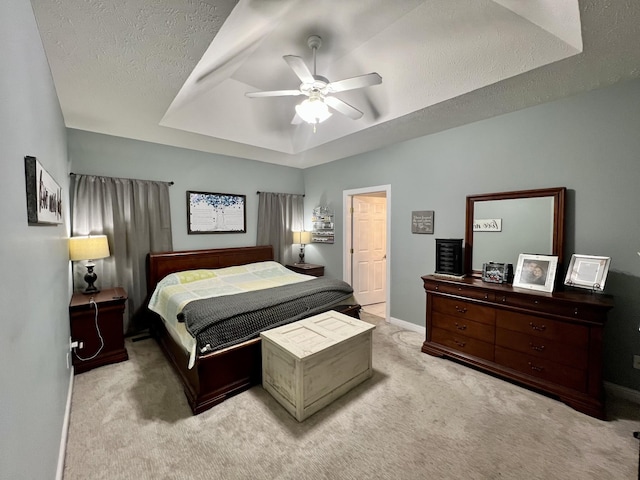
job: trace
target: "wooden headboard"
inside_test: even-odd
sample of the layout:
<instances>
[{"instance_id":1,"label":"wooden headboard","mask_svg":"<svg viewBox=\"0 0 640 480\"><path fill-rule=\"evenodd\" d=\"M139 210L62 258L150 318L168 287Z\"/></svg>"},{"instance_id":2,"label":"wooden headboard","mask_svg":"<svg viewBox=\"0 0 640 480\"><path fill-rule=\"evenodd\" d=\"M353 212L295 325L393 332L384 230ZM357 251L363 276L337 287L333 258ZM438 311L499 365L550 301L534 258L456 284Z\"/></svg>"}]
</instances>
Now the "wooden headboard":
<instances>
[{"instance_id":1,"label":"wooden headboard","mask_svg":"<svg viewBox=\"0 0 640 480\"><path fill-rule=\"evenodd\" d=\"M246 264L256 262L273 260L273 249L271 245L266 246L244 247L199 250L164 252L152 252L147 255L147 286L148 298L152 294L158 282L168 274L180 271L204 268L213 269Z\"/></svg>"}]
</instances>

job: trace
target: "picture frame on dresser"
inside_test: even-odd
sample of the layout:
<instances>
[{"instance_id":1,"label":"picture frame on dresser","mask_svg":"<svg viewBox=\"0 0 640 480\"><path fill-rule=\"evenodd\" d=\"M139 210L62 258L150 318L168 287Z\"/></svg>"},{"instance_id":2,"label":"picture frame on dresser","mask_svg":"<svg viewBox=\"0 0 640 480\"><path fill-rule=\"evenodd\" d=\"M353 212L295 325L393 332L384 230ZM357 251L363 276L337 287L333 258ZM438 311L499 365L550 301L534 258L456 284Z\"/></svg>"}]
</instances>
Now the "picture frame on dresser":
<instances>
[{"instance_id":1,"label":"picture frame on dresser","mask_svg":"<svg viewBox=\"0 0 640 480\"><path fill-rule=\"evenodd\" d=\"M553 292L558 260L558 256L531 254L520 254L514 274L513 287L524 288L538 291L549 292Z\"/></svg>"},{"instance_id":2,"label":"picture frame on dresser","mask_svg":"<svg viewBox=\"0 0 640 480\"><path fill-rule=\"evenodd\" d=\"M570 262L564 282L566 286L582 288L602 292L604 288L608 272L611 259L610 257L575 254L573 254Z\"/></svg>"}]
</instances>

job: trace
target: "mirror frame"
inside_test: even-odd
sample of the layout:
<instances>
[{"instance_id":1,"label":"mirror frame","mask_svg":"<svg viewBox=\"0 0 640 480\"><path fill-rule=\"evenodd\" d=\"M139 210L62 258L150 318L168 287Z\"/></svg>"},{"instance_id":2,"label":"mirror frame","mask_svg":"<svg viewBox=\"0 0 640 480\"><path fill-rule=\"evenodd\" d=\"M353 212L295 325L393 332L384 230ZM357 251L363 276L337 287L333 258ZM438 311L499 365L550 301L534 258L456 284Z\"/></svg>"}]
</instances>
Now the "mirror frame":
<instances>
[{"instance_id":1,"label":"mirror frame","mask_svg":"<svg viewBox=\"0 0 640 480\"><path fill-rule=\"evenodd\" d=\"M565 196L566 196L566 187L557 187L544 189L526 190L473 195L466 196L466 216L465 239L465 260L464 271L469 275L475 277L482 277L482 270L472 270L473 250L473 236L474 208L476 202L501 200L533 198L538 197L552 197L554 201L554 217L552 251L550 254L558 257L558 266L563 265L564 253Z\"/></svg>"}]
</instances>

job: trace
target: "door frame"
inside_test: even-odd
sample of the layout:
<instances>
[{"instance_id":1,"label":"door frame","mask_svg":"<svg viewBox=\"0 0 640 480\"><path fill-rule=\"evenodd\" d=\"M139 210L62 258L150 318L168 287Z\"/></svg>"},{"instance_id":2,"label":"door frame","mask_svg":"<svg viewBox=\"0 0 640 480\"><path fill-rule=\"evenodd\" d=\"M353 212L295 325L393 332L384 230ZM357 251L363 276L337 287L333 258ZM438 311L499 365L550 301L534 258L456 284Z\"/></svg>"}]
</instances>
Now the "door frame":
<instances>
[{"instance_id":1,"label":"door frame","mask_svg":"<svg viewBox=\"0 0 640 480\"><path fill-rule=\"evenodd\" d=\"M343 215L343 280L352 285L352 259L351 250L353 242L353 217L350 211L352 197L357 195L384 192L386 200L386 254L385 303L385 321L389 322L390 316L390 297L391 283L390 279L391 265L390 249L391 241L391 184L383 185L346 190L343 191L343 203L342 207Z\"/></svg>"}]
</instances>

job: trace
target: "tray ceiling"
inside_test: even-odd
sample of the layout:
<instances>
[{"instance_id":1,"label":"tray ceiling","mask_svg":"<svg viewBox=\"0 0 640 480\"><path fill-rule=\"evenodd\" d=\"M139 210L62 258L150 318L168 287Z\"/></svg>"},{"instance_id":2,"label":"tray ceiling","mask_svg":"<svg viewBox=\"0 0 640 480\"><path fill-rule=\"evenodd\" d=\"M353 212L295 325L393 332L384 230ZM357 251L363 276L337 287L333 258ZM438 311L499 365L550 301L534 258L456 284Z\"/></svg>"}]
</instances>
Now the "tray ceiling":
<instances>
[{"instance_id":1,"label":"tray ceiling","mask_svg":"<svg viewBox=\"0 0 640 480\"><path fill-rule=\"evenodd\" d=\"M515 0L346 1L332 0L217 0L177 0L170 2L149 2L145 0L32 0L34 9L67 127L273 163L305 168L603 86L640 75L640 6L637 2L611 1L545 0L526 2ZM336 113L314 131L308 124L291 125L295 106L305 97L246 98L246 91L297 89L300 83L282 57L289 54L303 57L313 71L312 54L305 40L314 33L324 40L317 54L317 73L334 81L371 72L382 75L383 84L335 95L364 112L363 118L355 121Z\"/></svg>"}]
</instances>

